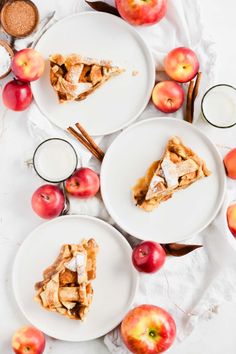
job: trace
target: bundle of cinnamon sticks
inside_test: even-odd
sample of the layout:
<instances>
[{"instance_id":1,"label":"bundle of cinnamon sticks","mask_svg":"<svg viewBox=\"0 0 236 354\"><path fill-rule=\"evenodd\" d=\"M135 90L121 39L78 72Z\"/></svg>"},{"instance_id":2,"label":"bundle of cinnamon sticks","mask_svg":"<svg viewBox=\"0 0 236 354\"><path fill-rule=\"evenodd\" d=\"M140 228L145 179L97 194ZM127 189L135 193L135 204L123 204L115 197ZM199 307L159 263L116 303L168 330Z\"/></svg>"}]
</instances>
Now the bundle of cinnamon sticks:
<instances>
[{"instance_id":1,"label":"bundle of cinnamon sticks","mask_svg":"<svg viewBox=\"0 0 236 354\"><path fill-rule=\"evenodd\" d=\"M80 123L76 123L75 125L78 130L78 131L73 128L74 127L68 127L67 130L70 134L74 136L85 148L91 152L93 156L99 160L101 162L103 159L105 154L104 153L99 147L88 133L81 125Z\"/></svg>"},{"instance_id":2,"label":"bundle of cinnamon sticks","mask_svg":"<svg viewBox=\"0 0 236 354\"><path fill-rule=\"evenodd\" d=\"M200 72L198 72L194 81L194 79L190 81L188 88L187 97L186 109L185 116L185 120L191 123L193 122L194 112L194 103L199 91L200 81L201 81L202 73Z\"/></svg>"}]
</instances>

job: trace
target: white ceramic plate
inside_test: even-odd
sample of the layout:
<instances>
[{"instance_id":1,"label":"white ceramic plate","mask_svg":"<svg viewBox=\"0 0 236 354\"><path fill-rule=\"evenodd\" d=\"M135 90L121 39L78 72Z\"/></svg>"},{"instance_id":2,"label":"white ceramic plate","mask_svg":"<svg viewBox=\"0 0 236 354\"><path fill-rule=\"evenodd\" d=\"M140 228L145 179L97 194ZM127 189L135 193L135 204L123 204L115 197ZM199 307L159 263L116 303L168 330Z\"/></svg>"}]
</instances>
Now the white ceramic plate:
<instances>
[{"instance_id":1,"label":"white ceramic plate","mask_svg":"<svg viewBox=\"0 0 236 354\"><path fill-rule=\"evenodd\" d=\"M32 83L33 94L36 102L43 113L56 125L64 129L79 121L88 131L92 135L102 135L111 133L120 129L135 120L144 109L149 101L155 78L155 69L151 54L145 43L136 31L123 20L115 16L104 13L92 12L86 12L73 15L58 22L54 25L42 36L35 47L44 57L47 62L46 69L42 78ZM65 54L76 53L99 59L109 59L127 71L110 80L83 101L64 104L59 104L55 93L50 84L49 77L49 67L48 56L54 53L60 53ZM133 75L133 71L137 71L137 75Z\"/></svg>"},{"instance_id":2,"label":"white ceramic plate","mask_svg":"<svg viewBox=\"0 0 236 354\"><path fill-rule=\"evenodd\" d=\"M28 321L48 335L61 340L74 341L82 341L94 339L105 334L119 324L131 305L135 294L138 280L138 275L131 263L131 248L125 239L118 231L108 224L98 219L86 216L65 216L43 224L32 232L23 243L19 250L15 260L13 271L13 286L16 299L19 306ZM54 261L58 254L61 246L65 243L78 243L84 238L89 238L94 237L100 248L97 263L97 277L93 284L94 292L94 298L86 320L83 322L69 319L59 314L46 311L38 303L33 300L35 293L34 288L34 284L42 279L42 272L46 268Z\"/></svg>"},{"instance_id":3,"label":"white ceramic plate","mask_svg":"<svg viewBox=\"0 0 236 354\"><path fill-rule=\"evenodd\" d=\"M204 229L215 217L222 203L225 190L225 174L221 158L214 145L202 132L189 123L171 118L152 118L133 125L118 136L107 151L102 165L101 176L101 188L103 199L107 209L115 221L127 232L142 239L150 239L165 243L176 242L187 239ZM140 177L144 176L145 172L152 162L159 159L162 155L168 139L175 135L180 137L186 145L190 147L206 161L208 167L212 172L211 176L198 181L188 188L175 194L171 199L161 204L158 208L151 212L146 212L135 206L131 197L131 188Z\"/></svg>"}]
</instances>

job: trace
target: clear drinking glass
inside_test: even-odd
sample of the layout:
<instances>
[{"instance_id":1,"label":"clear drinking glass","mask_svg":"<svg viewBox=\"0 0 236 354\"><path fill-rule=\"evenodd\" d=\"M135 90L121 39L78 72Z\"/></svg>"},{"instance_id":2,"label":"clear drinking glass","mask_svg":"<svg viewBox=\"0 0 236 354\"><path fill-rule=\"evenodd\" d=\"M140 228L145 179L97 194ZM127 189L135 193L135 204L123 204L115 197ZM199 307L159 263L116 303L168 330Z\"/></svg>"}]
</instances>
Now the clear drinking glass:
<instances>
[{"instance_id":1,"label":"clear drinking glass","mask_svg":"<svg viewBox=\"0 0 236 354\"><path fill-rule=\"evenodd\" d=\"M33 166L35 171L40 178L47 182L59 184L63 191L66 201L64 209L62 214L67 214L70 205L69 200L66 193L65 186L65 182L74 172L78 166L78 156L75 150L71 144L67 141L63 139L59 138L51 138L42 142L36 149L33 156Z\"/></svg>"},{"instance_id":2,"label":"clear drinking glass","mask_svg":"<svg viewBox=\"0 0 236 354\"><path fill-rule=\"evenodd\" d=\"M202 99L201 105L201 109L203 116L208 123L215 127L220 128L228 128L233 127L236 123L236 88L230 85L226 84L219 84L210 88L205 94Z\"/></svg>"},{"instance_id":3,"label":"clear drinking glass","mask_svg":"<svg viewBox=\"0 0 236 354\"><path fill-rule=\"evenodd\" d=\"M48 182L53 183L59 183L64 181L71 176L77 167L78 163L78 157L76 152L72 145L67 141L63 139L57 138L52 138L46 140L39 145L36 149L33 156L33 165L36 172L41 178Z\"/></svg>"}]
</instances>

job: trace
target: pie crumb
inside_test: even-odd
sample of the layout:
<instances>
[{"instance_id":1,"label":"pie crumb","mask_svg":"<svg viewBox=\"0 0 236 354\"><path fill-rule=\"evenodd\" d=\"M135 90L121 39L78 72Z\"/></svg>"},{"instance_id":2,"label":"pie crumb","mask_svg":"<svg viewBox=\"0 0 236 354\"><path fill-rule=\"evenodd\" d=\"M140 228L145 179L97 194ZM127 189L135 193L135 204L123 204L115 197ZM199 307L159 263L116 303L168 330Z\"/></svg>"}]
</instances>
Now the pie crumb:
<instances>
[{"instance_id":1,"label":"pie crumb","mask_svg":"<svg viewBox=\"0 0 236 354\"><path fill-rule=\"evenodd\" d=\"M132 71L132 76L137 76L139 73L139 71L135 70Z\"/></svg>"}]
</instances>

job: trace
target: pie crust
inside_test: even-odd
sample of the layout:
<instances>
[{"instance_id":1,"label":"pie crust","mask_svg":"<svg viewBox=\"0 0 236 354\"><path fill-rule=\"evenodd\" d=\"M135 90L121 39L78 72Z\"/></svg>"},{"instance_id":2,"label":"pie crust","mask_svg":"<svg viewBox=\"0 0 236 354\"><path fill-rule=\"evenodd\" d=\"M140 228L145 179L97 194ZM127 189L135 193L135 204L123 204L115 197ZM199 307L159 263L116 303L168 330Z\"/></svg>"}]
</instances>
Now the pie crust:
<instances>
[{"instance_id":1,"label":"pie crust","mask_svg":"<svg viewBox=\"0 0 236 354\"><path fill-rule=\"evenodd\" d=\"M151 166L148 169L144 177L140 178L132 189L132 194L135 204L146 211L151 211L157 207L162 202L167 200L172 197L175 192L188 187L193 183L202 178L209 176L211 173L208 169L204 160L202 159L188 147L183 144L180 138L176 137L172 137L168 142L163 156L160 160L153 162Z\"/></svg>"}]
</instances>

